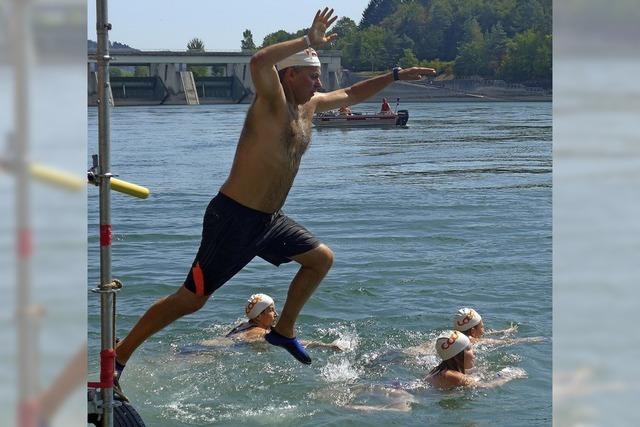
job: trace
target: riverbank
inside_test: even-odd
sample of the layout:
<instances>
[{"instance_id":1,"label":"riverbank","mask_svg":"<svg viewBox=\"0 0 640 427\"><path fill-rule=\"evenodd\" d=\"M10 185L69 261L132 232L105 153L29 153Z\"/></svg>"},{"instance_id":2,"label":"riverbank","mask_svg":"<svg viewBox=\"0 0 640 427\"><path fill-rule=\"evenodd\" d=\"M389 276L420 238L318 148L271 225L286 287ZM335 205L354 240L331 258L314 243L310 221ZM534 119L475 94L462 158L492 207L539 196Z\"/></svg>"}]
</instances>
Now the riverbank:
<instances>
[{"instance_id":1,"label":"riverbank","mask_svg":"<svg viewBox=\"0 0 640 427\"><path fill-rule=\"evenodd\" d=\"M375 96L375 102L384 97L390 100L394 100L398 98L402 101L407 102L497 102L548 102L552 101L552 94L544 92L528 92L525 90L507 89L485 86L480 86L470 90L465 90L436 86L437 85L403 82L396 82Z\"/></svg>"},{"instance_id":2,"label":"riverbank","mask_svg":"<svg viewBox=\"0 0 640 427\"><path fill-rule=\"evenodd\" d=\"M552 102L552 91L539 88L531 88L520 85L509 84L502 82L478 80L437 80L435 81L428 81L408 82L404 81L394 82L374 97L368 102L378 102L384 97L391 101L400 98L401 102L531 102ZM351 73L345 80L344 85L349 86L373 76L371 73Z\"/></svg>"}]
</instances>

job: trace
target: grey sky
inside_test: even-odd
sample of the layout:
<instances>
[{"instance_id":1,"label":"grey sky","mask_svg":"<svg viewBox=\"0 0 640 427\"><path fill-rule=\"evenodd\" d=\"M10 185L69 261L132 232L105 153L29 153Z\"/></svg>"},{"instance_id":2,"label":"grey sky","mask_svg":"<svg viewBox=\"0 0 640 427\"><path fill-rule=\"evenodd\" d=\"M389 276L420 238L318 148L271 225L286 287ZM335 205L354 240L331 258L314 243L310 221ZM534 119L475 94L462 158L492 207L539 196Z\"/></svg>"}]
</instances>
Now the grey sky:
<instances>
[{"instance_id":1,"label":"grey sky","mask_svg":"<svg viewBox=\"0 0 640 427\"><path fill-rule=\"evenodd\" d=\"M110 40L125 43L137 49L166 49L183 50L190 39L197 37L203 40L207 50L239 50L243 31L248 28L252 31L254 41L258 46L266 35L281 29L291 32L310 26L316 11L327 6L336 8L335 13L340 17L346 16L358 23L369 0L343 0L332 5L325 0L249 0L237 1L189 0L180 1L172 0L110 0L109 5L109 20L114 27L109 35ZM95 1L88 1L88 39L96 40L95 21Z\"/></svg>"}]
</instances>

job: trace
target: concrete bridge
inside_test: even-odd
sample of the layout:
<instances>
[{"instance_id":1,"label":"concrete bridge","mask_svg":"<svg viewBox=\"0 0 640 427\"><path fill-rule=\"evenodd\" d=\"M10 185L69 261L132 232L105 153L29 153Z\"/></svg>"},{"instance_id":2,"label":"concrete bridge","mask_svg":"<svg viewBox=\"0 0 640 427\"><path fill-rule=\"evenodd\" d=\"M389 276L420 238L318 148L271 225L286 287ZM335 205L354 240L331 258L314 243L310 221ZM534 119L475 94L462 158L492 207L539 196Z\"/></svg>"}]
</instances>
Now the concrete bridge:
<instances>
[{"instance_id":1,"label":"concrete bridge","mask_svg":"<svg viewBox=\"0 0 640 427\"><path fill-rule=\"evenodd\" d=\"M111 77L112 97L115 105L198 104L251 102L255 91L249 68L250 58L254 52L248 51L211 52L205 51L144 51L111 49L110 54L112 58L110 62L111 67L132 67L141 66L148 67L148 77ZM339 89L342 79L341 54L336 51L318 51L321 62L321 80L327 90ZM89 105L95 105L97 97L97 64L95 52L90 52L88 59L88 87ZM188 66L211 66L223 69L223 75L215 77L198 77L188 70Z\"/></svg>"}]
</instances>

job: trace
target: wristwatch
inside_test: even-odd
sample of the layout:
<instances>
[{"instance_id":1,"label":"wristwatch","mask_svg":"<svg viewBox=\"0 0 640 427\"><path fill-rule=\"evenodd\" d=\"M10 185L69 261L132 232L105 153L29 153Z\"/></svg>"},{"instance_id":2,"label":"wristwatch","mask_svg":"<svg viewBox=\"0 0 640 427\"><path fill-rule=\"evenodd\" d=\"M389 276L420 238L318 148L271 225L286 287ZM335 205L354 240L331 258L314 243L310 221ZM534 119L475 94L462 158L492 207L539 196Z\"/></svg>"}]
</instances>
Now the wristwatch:
<instances>
[{"instance_id":1,"label":"wristwatch","mask_svg":"<svg viewBox=\"0 0 640 427\"><path fill-rule=\"evenodd\" d=\"M398 81L399 79L399 71L403 70L402 69L401 67L394 67L392 71L393 73L393 77L394 81Z\"/></svg>"}]
</instances>

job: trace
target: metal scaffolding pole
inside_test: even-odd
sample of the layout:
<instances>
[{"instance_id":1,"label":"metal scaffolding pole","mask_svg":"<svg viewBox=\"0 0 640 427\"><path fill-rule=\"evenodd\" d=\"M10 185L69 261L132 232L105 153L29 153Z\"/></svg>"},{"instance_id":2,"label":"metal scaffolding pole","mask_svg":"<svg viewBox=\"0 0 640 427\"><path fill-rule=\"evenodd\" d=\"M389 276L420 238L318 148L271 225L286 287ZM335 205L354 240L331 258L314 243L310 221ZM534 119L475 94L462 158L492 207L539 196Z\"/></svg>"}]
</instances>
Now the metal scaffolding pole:
<instances>
[{"instance_id":1,"label":"metal scaffolding pole","mask_svg":"<svg viewBox=\"0 0 640 427\"><path fill-rule=\"evenodd\" d=\"M29 61L31 45L28 28L30 28L30 1L14 1L12 6L13 20L9 34L12 54L11 56L14 73L14 95L15 129L11 139L11 154L15 163L16 177L16 213L17 269L17 296L18 356L18 426L31 427L36 425L38 414L34 399L40 389L38 379L39 373L38 324L39 320L38 307L32 303L31 288L31 272L32 238L30 212L30 182L28 162L29 138L29 79L31 67Z\"/></svg>"},{"instance_id":2,"label":"metal scaffolding pole","mask_svg":"<svg viewBox=\"0 0 640 427\"><path fill-rule=\"evenodd\" d=\"M101 354L114 348L114 318L115 292L112 287L111 262L111 245L112 241L110 183L111 174L110 169L110 122L111 106L109 100L110 90L109 65L109 38L108 33L111 27L108 21L108 0L96 0L97 32L98 96L98 141L99 149L97 175L99 179L100 244L100 280L99 293L101 300ZM102 416L103 427L113 427L113 387L102 387L103 416ZM108 360L112 364L114 359L105 359L101 358L101 364ZM112 367L106 371L114 371Z\"/></svg>"}]
</instances>

